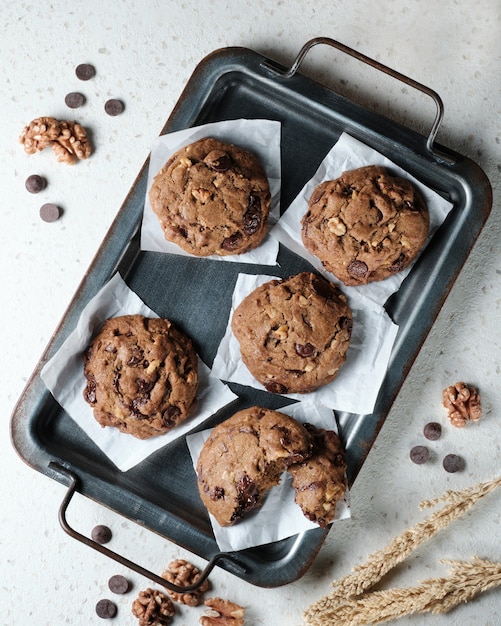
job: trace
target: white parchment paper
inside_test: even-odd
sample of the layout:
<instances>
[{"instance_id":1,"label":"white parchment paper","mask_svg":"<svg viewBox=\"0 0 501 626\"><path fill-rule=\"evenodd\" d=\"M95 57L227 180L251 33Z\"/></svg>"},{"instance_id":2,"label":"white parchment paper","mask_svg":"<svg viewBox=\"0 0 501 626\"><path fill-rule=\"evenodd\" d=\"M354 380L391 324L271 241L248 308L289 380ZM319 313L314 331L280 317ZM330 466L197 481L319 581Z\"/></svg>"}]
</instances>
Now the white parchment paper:
<instances>
[{"instance_id":1,"label":"white parchment paper","mask_svg":"<svg viewBox=\"0 0 501 626\"><path fill-rule=\"evenodd\" d=\"M430 227L427 243L446 217L453 205L433 190L423 184L389 159L380 153L347 134L344 132L319 166L315 174L308 182L284 213L276 225L271 229L271 235L291 250L307 260L328 279L343 287L343 291L349 295L353 292L359 292L382 306L391 294L397 291L405 278L411 270L413 264L404 270L382 281L374 282L367 285L346 287L332 274L325 269L317 257L311 254L303 245L301 235L301 221L308 208L308 202L315 188L324 181L336 179L345 171L369 165L377 165L386 167L394 174L410 180L420 190L428 207L430 218Z\"/></svg>"},{"instance_id":2,"label":"white parchment paper","mask_svg":"<svg viewBox=\"0 0 501 626\"><path fill-rule=\"evenodd\" d=\"M318 528L318 525L308 520L294 501L294 491L289 473L285 472L279 485L270 490L261 508L231 527L221 527L211 515L209 515L217 544L222 551L234 551L278 541L313 528ZM333 410L307 402L301 402L282 407L279 411L288 415L303 423L308 422L317 427L337 431ZM212 429L188 435L186 440L195 467L201 450ZM337 502L334 522L350 517L350 499L348 490L343 498Z\"/></svg>"},{"instance_id":3,"label":"white parchment paper","mask_svg":"<svg viewBox=\"0 0 501 626\"><path fill-rule=\"evenodd\" d=\"M372 413L387 366L398 328L391 320L382 307L359 294L354 293L347 299L353 314L353 327L352 336L346 359L334 381L307 395L309 401L320 402L329 408L363 415ZM264 275L239 274L232 298L232 304L226 332L220 344L212 366L212 373L222 380L239 383L263 390L265 389L252 375L242 361L239 344L231 329L231 319L235 310L242 300L256 288L276 277ZM284 394L288 397L298 400L305 400L305 394Z\"/></svg>"},{"instance_id":4,"label":"white parchment paper","mask_svg":"<svg viewBox=\"0 0 501 626\"><path fill-rule=\"evenodd\" d=\"M174 152L191 143L205 137L213 137L227 143L232 143L253 152L259 159L267 175L270 187L271 199L271 209L269 219L269 229L276 223L280 215L281 161L281 125L279 121L239 119L207 124L160 136L154 143L151 150L141 234L141 250L165 252L186 256L191 256L177 245L166 240L159 221L152 209L149 200L149 191L154 178ZM239 255L230 255L226 256L212 255L205 258L223 261L270 265L275 265L278 253L278 241L270 237L269 233L256 249Z\"/></svg>"},{"instance_id":5,"label":"white parchment paper","mask_svg":"<svg viewBox=\"0 0 501 626\"><path fill-rule=\"evenodd\" d=\"M86 306L82 312L77 326L58 351L45 365L41 373L42 379L57 401L71 417L121 471L125 471L139 463L157 450L186 433L209 417L219 409L236 398L229 388L212 375L208 367L199 359L199 388L195 410L192 416L168 433L142 441L113 427L102 428L93 417L92 409L83 397L86 382L83 372L83 363L82 356L93 335L107 318L130 314L139 314L149 317L158 317L126 284L117 273Z\"/></svg>"}]
</instances>

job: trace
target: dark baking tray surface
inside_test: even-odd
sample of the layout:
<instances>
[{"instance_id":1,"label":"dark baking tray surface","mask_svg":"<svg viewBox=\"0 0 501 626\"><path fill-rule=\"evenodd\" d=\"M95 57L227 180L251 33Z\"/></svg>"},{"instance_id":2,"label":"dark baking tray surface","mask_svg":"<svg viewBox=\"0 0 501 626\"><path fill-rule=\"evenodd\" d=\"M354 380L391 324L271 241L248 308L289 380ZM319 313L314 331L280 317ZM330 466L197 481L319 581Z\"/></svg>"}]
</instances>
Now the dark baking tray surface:
<instances>
[{"instance_id":1,"label":"dark baking tray surface","mask_svg":"<svg viewBox=\"0 0 501 626\"><path fill-rule=\"evenodd\" d=\"M353 483L431 326L489 214L492 202L490 186L484 174L473 162L440 146L451 162L439 160L428 150L424 136L350 101L299 73L287 78L271 70L284 68L255 52L244 48L225 48L206 57L195 70L161 133L167 133L206 123L235 118L265 118L282 122L282 211L287 207L317 168L318 164L344 131L382 153L429 186L448 197L455 206L399 290L385 305L393 320L399 325L399 332L373 415L337 414L340 431L347 450L349 482ZM196 480L184 438L172 443L126 473L119 472L58 405L41 381L40 370L77 324L81 309L118 270L129 285L157 314L170 318L192 336L201 357L210 367L226 325L234 282L239 272L277 274L285 277L311 267L303 260L281 247L278 267L247 265L139 251L139 231L146 189L147 161L139 174L11 416L12 443L24 461L38 471L64 484L65 479L48 465L53 462L71 470L78 478L78 491L210 561L218 551L206 512L198 496ZM270 545L238 552L238 561L244 568L233 572L254 585L270 587L286 584L305 574L329 531L319 528ZM240 399L211 418L204 428L230 416L236 410L256 403L275 409L289 402L284 398L237 385L230 385ZM220 566L233 571L231 561Z\"/></svg>"}]
</instances>

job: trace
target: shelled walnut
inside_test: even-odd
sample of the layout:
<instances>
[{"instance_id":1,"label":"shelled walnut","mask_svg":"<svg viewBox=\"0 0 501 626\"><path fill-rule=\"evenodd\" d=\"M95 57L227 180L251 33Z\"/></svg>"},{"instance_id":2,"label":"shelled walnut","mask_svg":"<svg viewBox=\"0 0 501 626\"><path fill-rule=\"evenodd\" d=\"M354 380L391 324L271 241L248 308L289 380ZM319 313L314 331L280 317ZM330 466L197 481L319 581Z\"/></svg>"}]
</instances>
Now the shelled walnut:
<instances>
[{"instance_id":1,"label":"shelled walnut","mask_svg":"<svg viewBox=\"0 0 501 626\"><path fill-rule=\"evenodd\" d=\"M199 578L201 573L199 569L191 563L183 559L176 559L169 564L166 570L162 573L162 577L168 581L179 586L189 586L195 584ZM200 595L209 589L209 581L205 580L196 590L189 592L178 592L167 590L170 596L176 601L189 606L198 606Z\"/></svg>"},{"instance_id":2,"label":"shelled walnut","mask_svg":"<svg viewBox=\"0 0 501 626\"><path fill-rule=\"evenodd\" d=\"M224 600L218 597L207 599L204 603L208 608L203 616L199 619L201 626L243 626L245 612L244 608L228 600Z\"/></svg>"},{"instance_id":3,"label":"shelled walnut","mask_svg":"<svg viewBox=\"0 0 501 626\"><path fill-rule=\"evenodd\" d=\"M33 154L50 146L55 153L58 161L73 164L78 160L85 159L91 155L92 150L87 136L87 132L81 125L76 122L61 120L47 116L34 119L24 128L20 136L19 140L27 154Z\"/></svg>"},{"instance_id":4,"label":"shelled walnut","mask_svg":"<svg viewBox=\"0 0 501 626\"><path fill-rule=\"evenodd\" d=\"M482 413L480 397L476 389L472 386L462 382L458 382L443 390L443 405L448 411L448 416L453 426L460 428L465 427L468 421L478 421Z\"/></svg>"},{"instance_id":5,"label":"shelled walnut","mask_svg":"<svg viewBox=\"0 0 501 626\"><path fill-rule=\"evenodd\" d=\"M140 591L138 597L133 601L132 610L133 615L139 619L139 626L164 626L168 624L175 613L174 604L166 593L150 588L145 589L147 590Z\"/></svg>"}]
</instances>

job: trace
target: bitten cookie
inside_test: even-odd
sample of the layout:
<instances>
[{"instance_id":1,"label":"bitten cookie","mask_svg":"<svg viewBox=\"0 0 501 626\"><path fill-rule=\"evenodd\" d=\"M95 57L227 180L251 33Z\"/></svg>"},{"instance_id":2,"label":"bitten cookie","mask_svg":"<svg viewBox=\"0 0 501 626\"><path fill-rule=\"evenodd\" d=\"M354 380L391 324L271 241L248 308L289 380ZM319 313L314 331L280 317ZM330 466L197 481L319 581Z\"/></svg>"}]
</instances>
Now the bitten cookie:
<instances>
[{"instance_id":1,"label":"bitten cookie","mask_svg":"<svg viewBox=\"0 0 501 626\"><path fill-rule=\"evenodd\" d=\"M140 439L144 439L167 432L187 418L194 404L198 387L198 359L190 339L178 330L166 319L148 318L138 315L127 315L106 320L84 354L84 372L87 382L83 395L93 409L94 416L100 425L115 427Z\"/></svg>"},{"instance_id":2,"label":"bitten cookie","mask_svg":"<svg viewBox=\"0 0 501 626\"><path fill-rule=\"evenodd\" d=\"M149 193L150 203L161 224L166 239L176 244L189 253L197 256L241 254L258 246L266 234L271 197L267 177L257 157L248 150L208 137L190 144L173 155L155 177Z\"/></svg>"},{"instance_id":3,"label":"bitten cookie","mask_svg":"<svg viewBox=\"0 0 501 626\"><path fill-rule=\"evenodd\" d=\"M257 288L244 299L236 309L231 320L232 331L239 342L242 360L256 380L272 393L305 393L310 392L334 380L345 359L351 336L352 326L352 314L345 297L336 286L321 277L309 272L304 272L283 280L272 280Z\"/></svg>"},{"instance_id":4,"label":"bitten cookie","mask_svg":"<svg viewBox=\"0 0 501 626\"><path fill-rule=\"evenodd\" d=\"M311 457L302 463L290 465L289 471L292 477L292 483L295 490L295 501L306 517L320 526L325 527L334 519L337 502L343 497L347 489L345 454L341 443L336 433L330 430L319 429L307 423L306 428L310 434L313 444L313 451Z\"/></svg>"},{"instance_id":5,"label":"bitten cookie","mask_svg":"<svg viewBox=\"0 0 501 626\"><path fill-rule=\"evenodd\" d=\"M198 486L201 498L207 509L222 527L233 525L253 510L261 506L265 493L272 487L279 483L281 474L292 463L303 461L311 454L311 444L309 434L303 426L291 417L274 410L257 407L252 407L240 411L224 422L215 427L204 444L197 463Z\"/></svg>"},{"instance_id":6,"label":"bitten cookie","mask_svg":"<svg viewBox=\"0 0 501 626\"><path fill-rule=\"evenodd\" d=\"M382 280L405 269L414 259L425 243L429 229L429 214L425 202L417 189L408 180L390 175L384 167L368 166L342 173L338 179L321 183L314 191L309 201L308 209L302 220L302 239L305 246L311 253L318 257L326 269L332 273L346 285L358 285Z\"/></svg>"}]
</instances>

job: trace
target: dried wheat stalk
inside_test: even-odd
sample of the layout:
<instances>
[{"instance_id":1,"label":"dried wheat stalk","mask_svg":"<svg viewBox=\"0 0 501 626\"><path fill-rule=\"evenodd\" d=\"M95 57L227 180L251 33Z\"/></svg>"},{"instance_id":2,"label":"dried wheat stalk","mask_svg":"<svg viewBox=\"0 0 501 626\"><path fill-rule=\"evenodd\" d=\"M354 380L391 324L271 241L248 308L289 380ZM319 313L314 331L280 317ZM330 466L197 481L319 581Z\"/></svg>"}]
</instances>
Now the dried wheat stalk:
<instances>
[{"instance_id":1,"label":"dried wheat stalk","mask_svg":"<svg viewBox=\"0 0 501 626\"><path fill-rule=\"evenodd\" d=\"M323 616L328 614L336 607L345 602L346 598L358 596L381 580L385 574L402 561L420 545L467 511L480 499L501 485L501 476L492 481L478 484L472 487L459 491L447 491L439 498L421 503L421 508L426 508L434 506L441 501L448 502L445 506L433 514L396 537L383 549L372 554L364 564L354 567L352 572L340 580L333 583L333 590L313 604L307 609L304 615L307 624L325 624L325 621L309 621L319 614Z\"/></svg>"},{"instance_id":2,"label":"dried wheat stalk","mask_svg":"<svg viewBox=\"0 0 501 626\"><path fill-rule=\"evenodd\" d=\"M417 587L397 588L364 594L359 597L345 600L336 606L321 612L309 613L305 622L312 626L322 626L347 624L351 626L374 625L386 622L409 614L430 612L435 614L447 612L459 604L470 600L476 595L501 584L501 564L475 557L470 561L448 561L453 566L449 577L424 580Z\"/></svg>"}]
</instances>

